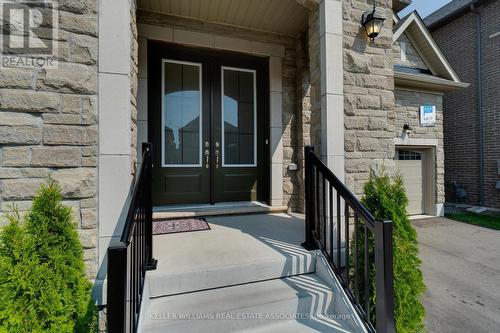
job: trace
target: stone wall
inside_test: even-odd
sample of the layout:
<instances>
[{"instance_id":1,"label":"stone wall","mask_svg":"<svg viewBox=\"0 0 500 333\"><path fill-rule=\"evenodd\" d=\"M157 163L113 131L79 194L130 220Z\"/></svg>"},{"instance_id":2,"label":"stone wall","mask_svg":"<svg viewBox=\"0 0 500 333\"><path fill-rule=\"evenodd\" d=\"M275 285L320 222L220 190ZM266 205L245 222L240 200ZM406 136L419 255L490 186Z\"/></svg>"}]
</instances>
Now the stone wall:
<instances>
[{"instance_id":1,"label":"stone wall","mask_svg":"<svg viewBox=\"0 0 500 333\"><path fill-rule=\"evenodd\" d=\"M308 32L298 37L296 45L296 66L297 70L296 81L296 91L297 97L296 108L297 146L295 160L299 168L296 173L296 178L293 184L296 184L297 196L295 211L300 212L304 212L305 193L304 180L304 147L311 144L310 131L311 133L311 126L310 122L311 116L311 94L310 67L308 43Z\"/></svg>"},{"instance_id":2,"label":"stone wall","mask_svg":"<svg viewBox=\"0 0 500 333\"><path fill-rule=\"evenodd\" d=\"M297 125L297 116L296 112L297 98L297 56L295 45L285 47L285 56L282 60L282 83L283 105L282 110L283 142L283 205L287 206L293 211L297 211L300 205L298 199L300 190L297 181L297 171L292 171L288 168L291 163L297 163L298 149L298 139L299 135Z\"/></svg>"},{"instance_id":3,"label":"stone wall","mask_svg":"<svg viewBox=\"0 0 500 333\"><path fill-rule=\"evenodd\" d=\"M381 33L373 42L368 39L360 22L363 12L372 10L373 1L366 1L345 0L343 4L344 56L344 85L345 163L345 184L358 195L362 195L364 183L368 180L371 171L379 172L382 165L389 169L394 166L394 84L392 40L392 2L385 0L376 2L378 10L384 11L386 19Z\"/></svg>"},{"instance_id":4,"label":"stone wall","mask_svg":"<svg viewBox=\"0 0 500 333\"><path fill-rule=\"evenodd\" d=\"M309 122L310 126L309 131L304 130L304 135L309 134L309 143L315 147L315 151L319 153L320 152L321 134L321 84L320 61L320 28L319 9L309 12L308 43L309 67L310 101L310 115Z\"/></svg>"},{"instance_id":5,"label":"stone wall","mask_svg":"<svg viewBox=\"0 0 500 333\"><path fill-rule=\"evenodd\" d=\"M402 34L397 41L393 44L393 50L394 64L397 65L407 67L420 69L425 70L429 70L429 69L418 53L418 52L410 41L405 34ZM406 47L406 60L403 60L401 56L401 43L405 43Z\"/></svg>"},{"instance_id":6,"label":"stone wall","mask_svg":"<svg viewBox=\"0 0 500 333\"><path fill-rule=\"evenodd\" d=\"M433 139L437 140L437 145L435 148L435 155L436 165L434 166L436 171L436 203L444 203L445 198L444 187L444 158L443 135L443 98L442 94L395 89L395 129L394 136L398 138L403 138L403 125L407 124L412 128L409 138L424 139ZM436 106L436 121L435 126L428 127L420 125L420 105L432 105Z\"/></svg>"},{"instance_id":7,"label":"stone wall","mask_svg":"<svg viewBox=\"0 0 500 333\"><path fill-rule=\"evenodd\" d=\"M27 211L31 205L31 201L41 183L50 175L61 184L64 203L72 207L75 219L84 249L84 256L88 278L94 279L97 272L97 203L96 199L97 181L97 116L96 101L97 79L97 33L96 0L88 0L83 3L78 1L64 1L59 3L59 29L58 33L59 65L57 69L41 69L1 68L0 73L0 208L2 213L9 210L11 204L16 204L20 211Z\"/></svg>"}]
</instances>

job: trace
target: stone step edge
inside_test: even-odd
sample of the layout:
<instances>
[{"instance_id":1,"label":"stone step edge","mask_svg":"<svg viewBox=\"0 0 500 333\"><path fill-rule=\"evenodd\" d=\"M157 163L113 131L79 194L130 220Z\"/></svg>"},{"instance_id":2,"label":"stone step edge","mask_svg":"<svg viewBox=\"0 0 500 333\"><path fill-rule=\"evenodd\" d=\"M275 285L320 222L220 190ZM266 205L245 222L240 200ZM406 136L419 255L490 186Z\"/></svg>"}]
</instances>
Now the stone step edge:
<instances>
[{"instance_id":1,"label":"stone step edge","mask_svg":"<svg viewBox=\"0 0 500 333\"><path fill-rule=\"evenodd\" d=\"M285 213L289 210L287 206L254 206L250 207L241 207L227 208L229 207L211 209L196 211L159 211L153 212L153 219L172 218L197 217L200 216L222 216L227 215L250 214L255 214L278 213Z\"/></svg>"}]
</instances>

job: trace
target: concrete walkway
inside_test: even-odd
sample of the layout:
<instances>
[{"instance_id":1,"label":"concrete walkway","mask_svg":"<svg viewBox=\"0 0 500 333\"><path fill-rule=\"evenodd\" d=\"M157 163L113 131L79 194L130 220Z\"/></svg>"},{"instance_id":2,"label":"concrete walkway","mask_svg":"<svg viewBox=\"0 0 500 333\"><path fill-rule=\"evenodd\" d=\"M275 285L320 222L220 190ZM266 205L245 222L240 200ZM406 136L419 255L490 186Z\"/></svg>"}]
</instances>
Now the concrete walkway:
<instances>
[{"instance_id":1,"label":"concrete walkway","mask_svg":"<svg viewBox=\"0 0 500 333\"><path fill-rule=\"evenodd\" d=\"M427 290L423 298L424 305L426 309L426 331L443 333L452 332L500 332L500 231L492 230L442 218L430 218L412 221L418 233L421 258L423 262L422 267Z\"/></svg>"}]
</instances>

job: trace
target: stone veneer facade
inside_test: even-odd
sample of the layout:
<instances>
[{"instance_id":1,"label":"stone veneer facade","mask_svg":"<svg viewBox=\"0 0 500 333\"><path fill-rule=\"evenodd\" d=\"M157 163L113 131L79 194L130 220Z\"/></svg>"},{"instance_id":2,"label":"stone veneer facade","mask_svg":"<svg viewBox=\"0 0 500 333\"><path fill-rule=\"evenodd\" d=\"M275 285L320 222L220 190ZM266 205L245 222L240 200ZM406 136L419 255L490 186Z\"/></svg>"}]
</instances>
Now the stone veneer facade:
<instances>
[{"instance_id":1,"label":"stone veneer facade","mask_svg":"<svg viewBox=\"0 0 500 333\"><path fill-rule=\"evenodd\" d=\"M320 154L324 132L334 136L342 133L334 144L343 146L340 176L357 195L361 195L364 184L372 172L378 172L383 165L389 169L394 167L395 139L399 137L402 124L408 123L415 128L414 137L438 139L437 170L438 202L444 201L443 183L442 121L440 95L399 90L394 87L394 53L392 38L391 0L376 1L377 6L387 17L381 34L374 42L367 40L360 18L363 12L371 10L373 1L361 0L327 1L336 4L342 19L340 40L342 45L341 56L330 55L328 62L341 69L336 79L341 81L340 106L325 108L322 102L322 34L323 26L320 7L309 11L307 25L302 33L294 37L266 33L136 10L135 0L129 0L126 5L130 16L130 70L128 74L130 97L126 117L130 117L130 158L130 171L134 173L141 142L147 139L141 128L147 121L143 101L136 97L146 79L141 62L141 40L136 24L146 24L161 27L167 26L259 43L278 45L285 51L280 58L281 128L282 151L283 203L293 211L303 211L303 145L313 144ZM98 43L96 0L76 1L59 1L60 19L60 67L56 70L1 69L0 74L0 197L2 211L7 211L9 203L16 202L22 211L27 210L38 186L49 173L61 183L66 204L72 205L82 240L89 279L95 278L98 270L98 256L103 260L107 245L102 245L97 254L97 185L98 155L103 161L113 158L129 161L123 152L98 148L97 106L97 65ZM433 128L418 128L418 107L422 102L438 105L438 125ZM344 130L337 133L321 124L327 111L339 116L333 123ZM120 190L119 206L124 206L121 197L127 198L126 188ZM107 224L115 226L117 222L101 219L100 228ZM288 170L291 163L296 163L300 168L296 171ZM100 176L114 171L107 167L104 173L101 162ZM98 75L110 76L109 71L104 67ZM100 232L101 238L111 238L111 234ZM103 120L112 125L113 116ZM107 198L111 200L109 196L115 189L107 189ZM99 117L110 110L102 108ZM110 144L101 139L100 145ZM98 193L104 193L101 185ZM109 202L101 202L102 207Z\"/></svg>"},{"instance_id":2,"label":"stone veneer facade","mask_svg":"<svg viewBox=\"0 0 500 333\"><path fill-rule=\"evenodd\" d=\"M79 234L84 248L84 257L88 278L95 279L97 272L97 157L98 152L97 107L97 58L98 52L96 0L76 1L67 0L58 2L59 12L58 53L59 65L57 69L44 70L21 68L1 68L0 73L0 193L1 215L11 209L11 204L15 204L22 213L31 207L31 200L39 187L49 175L59 182L64 199L64 203L72 207Z\"/></svg>"},{"instance_id":3,"label":"stone veneer facade","mask_svg":"<svg viewBox=\"0 0 500 333\"><path fill-rule=\"evenodd\" d=\"M363 12L370 11L373 5L373 1L359 1L349 0L343 2L344 56L344 117L345 183L358 196L362 194L364 184L369 178L371 172L378 173L383 166L389 170L395 165L393 160L395 151L394 138L394 122L395 118L394 109L394 77L392 47L392 0L375 1L379 11L383 11L386 18L383 28L380 34L373 42L368 40L360 21Z\"/></svg>"},{"instance_id":4,"label":"stone veneer facade","mask_svg":"<svg viewBox=\"0 0 500 333\"><path fill-rule=\"evenodd\" d=\"M402 130L404 124L408 124L412 129L410 136L411 139L424 140L433 141L435 145L429 146L420 145L420 148L434 149L435 159L433 167L435 175L435 186L434 190L436 195L435 204L444 204L445 200L444 173L444 154L443 131L443 95L440 93L436 93L421 91L398 89L396 86L395 95L396 102L395 105L395 130L394 134L396 138L400 138L404 137ZM420 126L420 105L432 105L436 106L436 121L435 126L428 127Z\"/></svg>"}]
</instances>

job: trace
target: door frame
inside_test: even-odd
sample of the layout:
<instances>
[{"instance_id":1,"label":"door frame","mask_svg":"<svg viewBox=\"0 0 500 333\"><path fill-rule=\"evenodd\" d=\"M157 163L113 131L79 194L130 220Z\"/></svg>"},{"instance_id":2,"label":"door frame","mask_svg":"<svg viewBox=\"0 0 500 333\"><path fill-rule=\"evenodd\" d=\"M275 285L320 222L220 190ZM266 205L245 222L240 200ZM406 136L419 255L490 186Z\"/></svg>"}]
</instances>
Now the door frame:
<instances>
[{"instance_id":1,"label":"door frame","mask_svg":"<svg viewBox=\"0 0 500 333\"><path fill-rule=\"evenodd\" d=\"M183 53L187 53L203 58L203 63L210 63L209 68L203 71L209 70L212 76L215 68L213 67L224 60L222 67L245 67L240 64L241 60L245 63L250 62L259 67L258 72L263 74L257 77L257 87L256 96L262 96L262 98L257 98L257 107L260 111L256 126L257 130L256 137L259 132L262 138L257 137L257 142L262 144L262 148L257 150L257 164L263 166L258 171L258 180L259 184L257 192L257 201L271 205L271 189L270 185L271 165L271 129L269 67L269 57L260 57L237 52L223 51L211 48L196 47L181 45L174 43L150 40L147 40L148 58L148 74L147 78L148 84L147 94L148 104L147 106L148 120L147 126L148 130L148 141L153 142L154 125L152 121L154 109L158 107L153 101L155 100L150 88L153 69L151 65L155 62L153 60L157 55L158 49L170 51L175 54ZM215 187L213 183L215 170L214 165L214 160L212 157L210 169L210 198L209 203L214 204L215 192ZM210 79L210 108L214 108L213 92L215 88L215 80ZM213 144L214 140L214 134L212 130L212 124L213 120L212 112L210 112L210 139ZM153 152L158 153L160 148L153 146Z\"/></svg>"}]
</instances>

